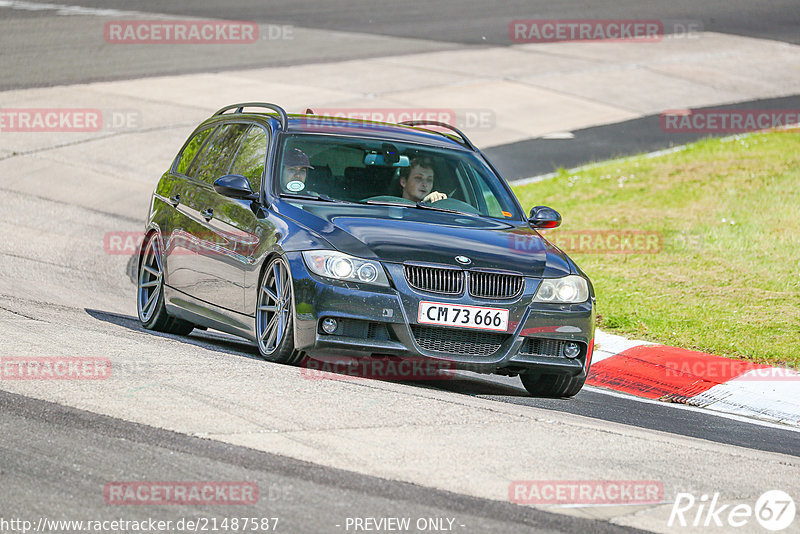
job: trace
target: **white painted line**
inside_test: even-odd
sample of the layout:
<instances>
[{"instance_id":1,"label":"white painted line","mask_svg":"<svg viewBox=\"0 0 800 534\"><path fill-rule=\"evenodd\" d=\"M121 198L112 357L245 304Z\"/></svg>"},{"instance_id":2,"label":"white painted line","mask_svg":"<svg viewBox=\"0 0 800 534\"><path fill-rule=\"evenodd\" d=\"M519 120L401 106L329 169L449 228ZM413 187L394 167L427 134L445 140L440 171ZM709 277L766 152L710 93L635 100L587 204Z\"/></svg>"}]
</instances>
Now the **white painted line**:
<instances>
[{"instance_id":1,"label":"white painted line","mask_svg":"<svg viewBox=\"0 0 800 534\"><path fill-rule=\"evenodd\" d=\"M763 419L757 419L751 415L747 416L739 414L713 410L702 407L678 403L673 403L643 398L628 394L593 386L587 384L582 389L606 395L669 408L695 412L708 415L771 428L795 432L800 432L800 427ZM510 377L499 375L490 375L458 370L454 372L457 376L514 387L524 391L518 377Z\"/></svg>"},{"instance_id":2,"label":"white painted line","mask_svg":"<svg viewBox=\"0 0 800 534\"><path fill-rule=\"evenodd\" d=\"M595 332L595 345L592 357L592 364L616 355L631 348L644 345L653 345L654 343L645 341L635 340L631 340L621 336L607 333L597 329Z\"/></svg>"},{"instance_id":3,"label":"white painted line","mask_svg":"<svg viewBox=\"0 0 800 534\"><path fill-rule=\"evenodd\" d=\"M711 411L705 408L678 403L673 403L643 398L611 390L586 385L583 389L615 397L651 404L668 407L674 409L691 411L738 421L771 428L778 429L800 433L800 427L792 426L785 424L777 423L760 419L756 419L735 414L716 411Z\"/></svg>"},{"instance_id":4,"label":"white painted line","mask_svg":"<svg viewBox=\"0 0 800 534\"><path fill-rule=\"evenodd\" d=\"M690 398L687 402L692 405L716 411L722 411L785 424L800 428L800 375L776 380L764 380L750 372L733 380L715 386L704 392Z\"/></svg>"},{"instance_id":5,"label":"white painted line","mask_svg":"<svg viewBox=\"0 0 800 534\"><path fill-rule=\"evenodd\" d=\"M552 133L546 134L540 137L542 139L558 140L561 139L574 139L575 135L571 132L554 132Z\"/></svg>"},{"instance_id":6,"label":"white painted line","mask_svg":"<svg viewBox=\"0 0 800 534\"><path fill-rule=\"evenodd\" d=\"M628 394L589 385L585 385L582 389L609 396L675 409L708 415L770 428L795 432L800 432L800 427L763 419L757 419L752 415L747 416L740 414L717 411L698 406L654 400L635 396ZM489 375L460 370L454 372L457 376L514 387L524 391L518 377L509 377L498 375Z\"/></svg>"},{"instance_id":7,"label":"white painted line","mask_svg":"<svg viewBox=\"0 0 800 534\"><path fill-rule=\"evenodd\" d=\"M75 5L30 2L17 0L0 0L0 8L6 8L29 11L56 11L56 15L69 16L73 15L94 16L134 16L150 15L142 12L111 9L92 8Z\"/></svg>"},{"instance_id":8,"label":"white painted line","mask_svg":"<svg viewBox=\"0 0 800 534\"><path fill-rule=\"evenodd\" d=\"M765 382L774 387L774 390L778 390L784 393L790 393L789 387L792 393L796 393L797 384L800 383L800 372L785 368L770 367L763 369L753 369L733 379L728 383L739 385L742 387L753 387L753 385L759 383L764 384ZM800 395L793 395L792 398L800 399Z\"/></svg>"},{"instance_id":9,"label":"white painted line","mask_svg":"<svg viewBox=\"0 0 800 534\"><path fill-rule=\"evenodd\" d=\"M708 410L717 415L725 415L730 414L747 418L800 428L800 373L790 369L769 368L752 370L727 382L715 386L688 399L685 404L698 408ZM597 330L595 339L597 348L593 356L593 363L612 357L630 348L651 343L627 339ZM635 396L614 391L615 394L640 399ZM612 391L603 389L604 392Z\"/></svg>"}]
</instances>

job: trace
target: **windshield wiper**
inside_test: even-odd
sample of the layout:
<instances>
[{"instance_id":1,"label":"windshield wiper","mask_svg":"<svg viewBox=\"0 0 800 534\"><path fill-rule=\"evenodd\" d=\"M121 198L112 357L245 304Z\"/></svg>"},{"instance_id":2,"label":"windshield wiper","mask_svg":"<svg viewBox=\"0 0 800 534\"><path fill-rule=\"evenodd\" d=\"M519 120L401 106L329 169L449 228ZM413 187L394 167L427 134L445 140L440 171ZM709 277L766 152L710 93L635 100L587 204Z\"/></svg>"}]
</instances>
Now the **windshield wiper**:
<instances>
[{"instance_id":1,"label":"windshield wiper","mask_svg":"<svg viewBox=\"0 0 800 534\"><path fill-rule=\"evenodd\" d=\"M433 206L422 202L410 203L369 200L362 202L354 202L335 198L322 194L313 194L315 195L292 193L281 193L280 196L286 198L291 198L305 200L320 200L328 202L342 203L380 205L405 207L431 210L457 214L465 214L465 212L451 209Z\"/></svg>"},{"instance_id":2,"label":"windshield wiper","mask_svg":"<svg viewBox=\"0 0 800 534\"><path fill-rule=\"evenodd\" d=\"M410 202L394 202L390 201L370 200L366 200L361 203L372 205L396 206L405 207L412 207L415 205Z\"/></svg>"},{"instance_id":3,"label":"windshield wiper","mask_svg":"<svg viewBox=\"0 0 800 534\"><path fill-rule=\"evenodd\" d=\"M466 213L461 211L445 208L439 207L428 204L422 202L418 202L414 205L418 208L438 211L459 214L464 214Z\"/></svg>"},{"instance_id":4,"label":"windshield wiper","mask_svg":"<svg viewBox=\"0 0 800 534\"><path fill-rule=\"evenodd\" d=\"M419 202L414 203L410 202L398 202L374 200L367 200L362 203L373 205L395 206L439 211L448 213L473 215L466 212L434 206L430 204Z\"/></svg>"},{"instance_id":5,"label":"windshield wiper","mask_svg":"<svg viewBox=\"0 0 800 534\"><path fill-rule=\"evenodd\" d=\"M323 194L313 194L315 195L292 193L280 193L281 198L288 198L304 200L319 200L327 202L342 203L355 203L353 202L341 199L337 199Z\"/></svg>"}]
</instances>

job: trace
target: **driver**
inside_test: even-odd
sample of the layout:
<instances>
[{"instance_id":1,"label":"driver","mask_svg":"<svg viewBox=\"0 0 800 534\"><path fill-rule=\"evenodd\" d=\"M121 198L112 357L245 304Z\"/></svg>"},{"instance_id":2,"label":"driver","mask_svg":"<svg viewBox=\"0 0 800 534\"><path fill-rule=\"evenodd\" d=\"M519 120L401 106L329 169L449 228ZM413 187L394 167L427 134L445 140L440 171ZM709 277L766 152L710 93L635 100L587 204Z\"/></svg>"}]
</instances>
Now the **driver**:
<instances>
[{"instance_id":1,"label":"driver","mask_svg":"<svg viewBox=\"0 0 800 534\"><path fill-rule=\"evenodd\" d=\"M402 197L413 202L433 202L447 198L446 194L436 191L432 191L434 180L434 164L432 159L428 157L419 157L410 159L409 167L401 168L399 182L402 189Z\"/></svg>"},{"instance_id":2,"label":"driver","mask_svg":"<svg viewBox=\"0 0 800 534\"><path fill-rule=\"evenodd\" d=\"M295 148L288 151L285 155L283 161L283 167L281 175L281 186L283 190L289 190L292 188L287 188L287 184L298 181L304 184L307 177L307 172L309 168L313 168L307 155L299 149Z\"/></svg>"}]
</instances>

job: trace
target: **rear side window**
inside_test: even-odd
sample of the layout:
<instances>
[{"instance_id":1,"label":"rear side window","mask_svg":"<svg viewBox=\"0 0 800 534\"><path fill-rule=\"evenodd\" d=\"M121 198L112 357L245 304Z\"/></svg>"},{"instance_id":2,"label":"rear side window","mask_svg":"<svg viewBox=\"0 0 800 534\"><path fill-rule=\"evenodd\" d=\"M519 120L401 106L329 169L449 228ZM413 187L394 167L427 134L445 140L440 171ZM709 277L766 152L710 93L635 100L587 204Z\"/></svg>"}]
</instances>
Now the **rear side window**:
<instances>
[{"instance_id":1,"label":"rear side window","mask_svg":"<svg viewBox=\"0 0 800 534\"><path fill-rule=\"evenodd\" d=\"M203 159L197 170L196 179L211 184L218 178L228 173L231 161L245 133L250 126L246 124L227 124L220 128L204 152Z\"/></svg>"},{"instance_id":2,"label":"rear side window","mask_svg":"<svg viewBox=\"0 0 800 534\"><path fill-rule=\"evenodd\" d=\"M201 131L194 135L186 146L181 154L176 171L179 174L189 175L190 166L203 146L206 140L213 130L213 127Z\"/></svg>"},{"instance_id":3,"label":"rear side window","mask_svg":"<svg viewBox=\"0 0 800 534\"><path fill-rule=\"evenodd\" d=\"M230 169L230 174L238 174L247 178L253 191L259 192L261 184L261 180L264 170L266 160L268 139L266 131L262 128L258 126L253 126L247 133L236 156Z\"/></svg>"}]
</instances>

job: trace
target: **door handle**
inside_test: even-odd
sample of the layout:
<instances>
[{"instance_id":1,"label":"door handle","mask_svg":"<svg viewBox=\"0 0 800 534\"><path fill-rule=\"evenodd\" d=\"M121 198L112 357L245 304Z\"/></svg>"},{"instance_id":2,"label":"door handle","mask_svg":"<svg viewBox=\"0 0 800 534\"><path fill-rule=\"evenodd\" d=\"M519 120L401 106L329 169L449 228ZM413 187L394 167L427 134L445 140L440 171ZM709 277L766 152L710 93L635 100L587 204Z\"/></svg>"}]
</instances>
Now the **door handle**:
<instances>
[{"instance_id":1,"label":"door handle","mask_svg":"<svg viewBox=\"0 0 800 534\"><path fill-rule=\"evenodd\" d=\"M179 205L180 201L180 194L175 194L177 195L171 196L169 200L173 207L177 207Z\"/></svg>"},{"instance_id":2,"label":"door handle","mask_svg":"<svg viewBox=\"0 0 800 534\"><path fill-rule=\"evenodd\" d=\"M203 217L204 217L206 221L210 221L213 217L213 210L211 207L200 212Z\"/></svg>"}]
</instances>

